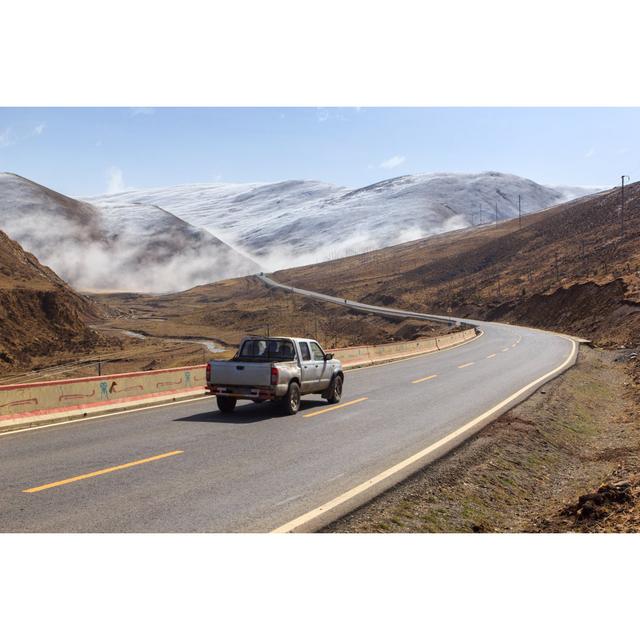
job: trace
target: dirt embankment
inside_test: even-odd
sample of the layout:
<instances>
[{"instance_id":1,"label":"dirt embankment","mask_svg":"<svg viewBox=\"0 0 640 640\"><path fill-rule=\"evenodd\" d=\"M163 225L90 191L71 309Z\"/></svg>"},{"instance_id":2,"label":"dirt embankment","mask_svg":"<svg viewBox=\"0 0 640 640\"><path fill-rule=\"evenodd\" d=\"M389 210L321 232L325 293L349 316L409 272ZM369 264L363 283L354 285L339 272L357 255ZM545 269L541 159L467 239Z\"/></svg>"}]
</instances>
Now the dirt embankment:
<instances>
[{"instance_id":1,"label":"dirt embankment","mask_svg":"<svg viewBox=\"0 0 640 640\"><path fill-rule=\"evenodd\" d=\"M549 383L523 403L497 420L452 453L326 529L327 532L553 532L568 531L640 531L640 412L638 376L635 365L604 350L581 347L577 365L557 379Z\"/></svg>"},{"instance_id":2,"label":"dirt embankment","mask_svg":"<svg viewBox=\"0 0 640 640\"><path fill-rule=\"evenodd\" d=\"M0 373L30 366L41 357L91 351L104 341L88 328L87 321L98 318L100 310L92 301L78 294L69 287L52 271L39 263L35 257L22 249L19 244L0 231Z\"/></svg>"},{"instance_id":3,"label":"dirt embankment","mask_svg":"<svg viewBox=\"0 0 640 640\"><path fill-rule=\"evenodd\" d=\"M490 310L484 316L489 320L497 320L562 331L581 336L588 336L601 346L610 347L625 346L640 339L640 303L628 297L629 285L621 278L617 278L607 283L599 285L593 282L578 283L546 295L536 294L524 300L506 303Z\"/></svg>"}]
</instances>

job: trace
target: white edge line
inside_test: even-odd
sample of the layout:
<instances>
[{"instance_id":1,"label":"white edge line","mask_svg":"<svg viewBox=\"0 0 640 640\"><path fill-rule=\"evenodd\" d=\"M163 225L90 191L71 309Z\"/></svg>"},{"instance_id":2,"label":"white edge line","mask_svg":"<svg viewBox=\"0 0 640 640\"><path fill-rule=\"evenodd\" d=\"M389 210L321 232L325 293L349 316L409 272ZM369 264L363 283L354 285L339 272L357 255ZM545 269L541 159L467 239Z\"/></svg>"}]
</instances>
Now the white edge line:
<instances>
[{"instance_id":1,"label":"white edge line","mask_svg":"<svg viewBox=\"0 0 640 640\"><path fill-rule=\"evenodd\" d=\"M290 532L363 492L416 462L473 428L478 424L489 417L532 388L546 380L553 377L570 363L574 356L577 348L576 340L566 337L560 336L572 343L571 352L561 365L530 383L479 416L473 419L433 444L366 481L360 484L330 501L274 529L271 533L285 533Z\"/></svg>"}]
</instances>

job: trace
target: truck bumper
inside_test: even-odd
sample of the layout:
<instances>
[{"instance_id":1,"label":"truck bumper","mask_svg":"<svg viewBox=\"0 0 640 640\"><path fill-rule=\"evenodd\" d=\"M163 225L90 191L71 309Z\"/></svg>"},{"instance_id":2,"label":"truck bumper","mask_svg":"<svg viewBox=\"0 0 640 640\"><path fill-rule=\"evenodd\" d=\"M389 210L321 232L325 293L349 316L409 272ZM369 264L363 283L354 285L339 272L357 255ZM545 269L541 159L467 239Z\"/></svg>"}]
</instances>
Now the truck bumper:
<instances>
[{"instance_id":1,"label":"truck bumper","mask_svg":"<svg viewBox=\"0 0 640 640\"><path fill-rule=\"evenodd\" d=\"M219 385L208 385L208 388L211 394L232 397L240 399L261 400L271 400L276 398L275 390L268 388L256 388L238 387Z\"/></svg>"}]
</instances>

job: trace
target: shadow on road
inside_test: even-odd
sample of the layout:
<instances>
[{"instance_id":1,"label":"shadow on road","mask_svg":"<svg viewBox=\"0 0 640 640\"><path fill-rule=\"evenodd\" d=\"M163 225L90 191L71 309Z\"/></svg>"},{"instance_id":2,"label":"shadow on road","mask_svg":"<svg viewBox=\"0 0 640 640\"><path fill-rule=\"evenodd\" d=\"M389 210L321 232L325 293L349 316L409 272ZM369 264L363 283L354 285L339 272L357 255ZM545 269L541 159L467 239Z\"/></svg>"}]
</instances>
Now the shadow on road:
<instances>
[{"instance_id":1,"label":"shadow on road","mask_svg":"<svg viewBox=\"0 0 640 640\"><path fill-rule=\"evenodd\" d=\"M285 415L280 407L275 404L268 402L258 404L252 403L238 405L233 413L225 414L221 413L214 404L211 411L203 412L175 419L176 422L204 422L232 424L246 424L260 422L277 418L297 417ZM300 414L304 413L304 411L327 406L326 401L320 400L302 400L300 410Z\"/></svg>"}]
</instances>

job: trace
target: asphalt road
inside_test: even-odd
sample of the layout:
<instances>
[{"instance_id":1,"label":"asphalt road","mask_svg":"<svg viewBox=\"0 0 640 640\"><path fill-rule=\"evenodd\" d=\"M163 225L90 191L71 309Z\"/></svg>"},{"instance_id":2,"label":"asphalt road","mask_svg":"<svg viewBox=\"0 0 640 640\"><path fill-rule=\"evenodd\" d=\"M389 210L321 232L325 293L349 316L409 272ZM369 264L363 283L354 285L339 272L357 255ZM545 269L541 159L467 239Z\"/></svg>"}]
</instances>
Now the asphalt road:
<instances>
[{"instance_id":1,"label":"asphalt road","mask_svg":"<svg viewBox=\"0 0 640 640\"><path fill-rule=\"evenodd\" d=\"M476 420L479 426L530 394L550 376L571 365L576 348L572 340L553 334L492 323L479 323L484 333L472 342L447 350L392 363L346 372L343 402L331 409L319 396L306 396L298 416L282 416L274 406L241 402L233 415L219 414L213 397L0 436L0 532L116 532L269 531L295 520L342 495L354 501L354 488L368 481Z\"/></svg>"}]
</instances>

